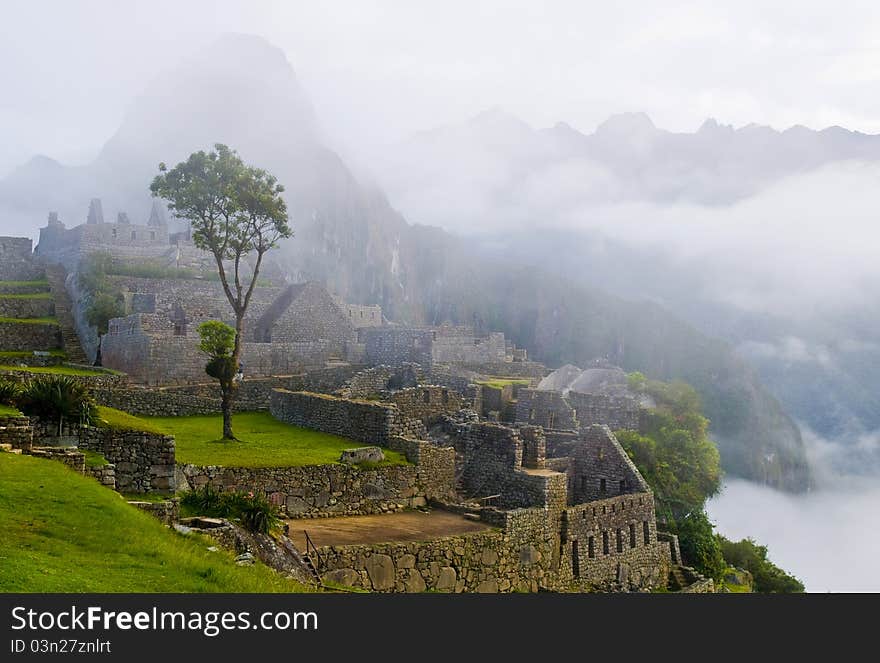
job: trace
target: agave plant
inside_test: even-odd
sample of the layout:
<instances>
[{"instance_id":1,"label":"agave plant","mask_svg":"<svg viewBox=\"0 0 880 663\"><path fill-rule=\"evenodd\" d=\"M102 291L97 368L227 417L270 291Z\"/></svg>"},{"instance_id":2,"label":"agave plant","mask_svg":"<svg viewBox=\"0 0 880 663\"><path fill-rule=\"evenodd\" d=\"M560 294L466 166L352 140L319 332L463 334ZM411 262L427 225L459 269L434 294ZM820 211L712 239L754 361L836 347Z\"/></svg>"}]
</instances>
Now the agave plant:
<instances>
[{"instance_id":1,"label":"agave plant","mask_svg":"<svg viewBox=\"0 0 880 663\"><path fill-rule=\"evenodd\" d=\"M82 425L89 425L96 416L96 406L85 384L69 376L40 376L26 384L16 398L15 404L24 414L57 421L59 436L65 420L76 421Z\"/></svg>"},{"instance_id":2,"label":"agave plant","mask_svg":"<svg viewBox=\"0 0 880 663\"><path fill-rule=\"evenodd\" d=\"M15 405L18 396L19 396L21 389L19 384L8 380L0 380L0 404L5 405Z\"/></svg>"}]
</instances>

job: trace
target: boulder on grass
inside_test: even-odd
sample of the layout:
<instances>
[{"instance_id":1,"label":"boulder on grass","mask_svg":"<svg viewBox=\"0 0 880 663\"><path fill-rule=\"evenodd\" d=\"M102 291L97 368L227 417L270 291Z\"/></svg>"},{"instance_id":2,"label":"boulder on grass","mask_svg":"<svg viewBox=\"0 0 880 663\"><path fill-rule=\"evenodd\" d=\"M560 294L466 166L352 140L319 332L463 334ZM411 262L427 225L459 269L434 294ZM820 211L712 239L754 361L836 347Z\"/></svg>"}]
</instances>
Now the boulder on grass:
<instances>
[{"instance_id":1,"label":"boulder on grass","mask_svg":"<svg viewBox=\"0 0 880 663\"><path fill-rule=\"evenodd\" d=\"M340 462L351 465L357 465L363 463L378 463L386 459L381 448L373 446L343 450L340 460Z\"/></svg>"}]
</instances>

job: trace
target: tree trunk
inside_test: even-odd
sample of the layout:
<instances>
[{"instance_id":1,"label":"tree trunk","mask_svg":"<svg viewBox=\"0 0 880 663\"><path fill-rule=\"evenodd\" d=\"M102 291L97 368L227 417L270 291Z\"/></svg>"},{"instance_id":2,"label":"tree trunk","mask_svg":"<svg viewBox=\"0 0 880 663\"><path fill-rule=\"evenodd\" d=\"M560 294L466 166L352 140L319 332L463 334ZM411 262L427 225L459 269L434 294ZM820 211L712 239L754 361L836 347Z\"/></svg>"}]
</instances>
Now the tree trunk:
<instances>
[{"instance_id":1,"label":"tree trunk","mask_svg":"<svg viewBox=\"0 0 880 663\"><path fill-rule=\"evenodd\" d=\"M223 439L233 440L235 439L232 427L232 408L233 382L224 380L221 383L221 403L223 418Z\"/></svg>"},{"instance_id":2,"label":"tree trunk","mask_svg":"<svg viewBox=\"0 0 880 663\"><path fill-rule=\"evenodd\" d=\"M102 367L102 362L101 343L103 338L103 334L98 336L98 341L95 360L93 365L97 367Z\"/></svg>"},{"instance_id":3,"label":"tree trunk","mask_svg":"<svg viewBox=\"0 0 880 663\"><path fill-rule=\"evenodd\" d=\"M221 404L223 416L223 439L235 439L232 427L232 407L238 384L233 380L229 380L227 383L221 382L221 391L222 399ZM243 331L243 315L237 315L235 328L236 332L232 356L232 368L234 373L237 373L240 362L241 348L241 342Z\"/></svg>"}]
</instances>

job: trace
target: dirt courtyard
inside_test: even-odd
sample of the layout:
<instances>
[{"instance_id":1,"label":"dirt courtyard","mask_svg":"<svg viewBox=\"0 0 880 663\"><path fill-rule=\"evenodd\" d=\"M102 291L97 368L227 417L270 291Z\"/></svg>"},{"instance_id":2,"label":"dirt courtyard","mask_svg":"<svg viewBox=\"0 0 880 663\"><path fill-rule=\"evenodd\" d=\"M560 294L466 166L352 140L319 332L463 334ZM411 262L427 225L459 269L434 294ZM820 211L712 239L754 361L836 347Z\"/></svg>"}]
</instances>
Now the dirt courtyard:
<instances>
[{"instance_id":1,"label":"dirt courtyard","mask_svg":"<svg viewBox=\"0 0 880 663\"><path fill-rule=\"evenodd\" d=\"M428 513L409 511L391 514L288 520L290 538L300 550L305 550L305 529L315 546L366 544L406 541L424 541L449 536L483 531L489 529L486 524L468 519L460 515L440 510L434 510Z\"/></svg>"}]
</instances>

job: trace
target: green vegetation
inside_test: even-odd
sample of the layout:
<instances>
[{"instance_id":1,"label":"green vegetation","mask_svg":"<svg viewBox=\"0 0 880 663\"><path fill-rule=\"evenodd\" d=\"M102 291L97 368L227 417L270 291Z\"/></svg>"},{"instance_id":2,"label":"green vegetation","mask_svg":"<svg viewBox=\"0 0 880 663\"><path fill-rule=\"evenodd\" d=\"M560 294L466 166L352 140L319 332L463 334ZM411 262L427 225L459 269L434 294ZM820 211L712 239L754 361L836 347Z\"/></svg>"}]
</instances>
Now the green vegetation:
<instances>
[{"instance_id":1,"label":"green vegetation","mask_svg":"<svg viewBox=\"0 0 880 663\"><path fill-rule=\"evenodd\" d=\"M218 380L221 392L222 426L222 437L227 440L235 440L232 425L232 400L236 386L234 381L238 362L237 356L238 348L236 341L237 335L236 330L223 322L213 320L204 322L197 327L200 338L199 350L209 357L204 371L211 377Z\"/></svg>"},{"instance_id":2,"label":"green vegetation","mask_svg":"<svg viewBox=\"0 0 880 663\"><path fill-rule=\"evenodd\" d=\"M724 558L730 565L747 570L752 575L754 591L762 593L799 593L804 591L804 587L801 581L778 567L767 558L767 547L759 545L749 538L737 542L733 542L723 537L719 536L720 545Z\"/></svg>"},{"instance_id":3,"label":"green vegetation","mask_svg":"<svg viewBox=\"0 0 880 663\"><path fill-rule=\"evenodd\" d=\"M164 526L152 516L129 505L117 494L53 461L9 454L0 454L0 592L225 592L248 593L309 591L306 587L285 578L259 563L243 567L236 566L232 554L222 550L211 552L206 549L215 542L198 535L182 536Z\"/></svg>"},{"instance_id":4,"label":"green vegetation","mask_svg":"<svg viewBox=\"0 0 880 663\"><path fill-rule=\"evenodd\" d=\"M169 169L164 163L159 163L159 173L150 184L152 194L167 201L168 207L178 218L189 220L192 231L192 241L197 248L212 254L216 261L218 275L235 318L232 348L222 347L222 354L212 354L207 373L220 380L224 439L233 440L231 413L235 390L232 378L240 363L242 343L244 339L244 322L259 275L263 257L283 239L292 237L286 202L283 197L284 188L270 172L245 163L236 151L218 142L210 152L200 151L192 153L186 160ZM243 267L246 262L252 264L252 269ZM206 337L201 326L203 344Z\"/></svg>"},{"instance_id":5,"label":"green vegetation","mask_svg":"<svg viewBox=\"0 0 880 663\"><path fill-rule=\"evenodd\" d=\"M99 405L97 408L97 414L93 422L96 426L120 430L129 430L142 431L150 433L163 434L167 434L153 423L145 419L125 412L117 409Z\"/></svg>"},{"instance_id":6,"label":"green vegetation","mask_svg":"<svg viewBox=\"0 0 880 663\"><path fill-rule=\"evenodd\" d=\"M48 280L42 279L44 280L26 281L0 280L0 291L9 288L31 287L38 288L48 288L49 286Z\"/></svg>"},{"instance_id":7,"label":"green vegetation","mask_svg":"<svg viewBox=\"0 0 880 663\"><path fill-rule=\"evenodd\" d=\"M110 369L94 370L70 366L51 366L45 367L33 366L0 365L0 371L22 371L42 375L74 376L83 377L91 377L99 375L119 375L119 371L114 371Z\"/></svg>"},{"instance_id":8,"label":"green vegetation","mask_svg":"<svg viewBox=\"0 0 880 663\"><path fill-rule=\"evenodd\" d=\"M21 392L21 387L18 383L13 381L0 379L0 404L8 406L14 406Z\"/></svg>"},{"instance_id":9,"label":"green vegetation","mask_svg":"<svg viewBox=\"0 0 880 663\"><path fill-rule=\"evenodd\" d=\"M704 510L706 500L719 492L721 476L719 452L707 434L709 421L702 415L700 398L693 388L682 382L666 383L647 379L640 373L629 374L628 383L630 390L650 396L657 406L643 419L640 431L618 431L616 436L655 493L658 522L666 529L678 535L683 558L700 572L720 583L730 566L744 568L756 576L755 591L803 591L802 584L766 560L766 549L748 540L734 544L717 535ZM757 581L758 568L765 574L763 584Z\"/></svg>"},{"instance_id":10,"label":"green vegetation","mask_svg":"<svg viewBox=\"0 0 880 663\"><path fill-rule=\"evenodd\" d=\"M90 450L81 450L85 458L85 466L91 468L107 466L109 463L101 453Z\"/></svg>"},{"instance_id":11,"label":"green vegetation","mask_svg":"<svg viewBox=\"0 0 880 663\"><path fill-rule=\"evenodd\" d=\"M502 389L507 386L512 385L517 385L528 386L530 383L530 379L520 378L497 377L493 376L488 379L477 381L477 384L483 385L498 389Z\"/></svg>"},{"instance_id":12,"label":"green vegetation","mask_svg":"<svg viewBox=\"0 0 880 663\"><path fill-rule=\"evenodd\" d=\"M13 416L21 414L19 410L15 407L3 404L0 404L0 416Z\"/></svg>"},{"instance_id":13,"label":"green vegetation","mask_svg":"<svg viewBox=\"0 0 880 663\"><path fill-rule=\"evenodd\" d=\"M53 317L33 318L18 318L0 317L0 323L30 324L55 325L60 325L57 319Z\"/></svg>"},{"instance_id":14,"label":"green vegetation","mask_svg":"<svg viewBox=\"0 0 880 663\"><path fill-rule=\"evenodd\" d=\"M86 424L90 424L97 414L96 406L89 392L88 387L80 381L68 376L39 376L24 384L14 398L14 403L24 414L58 422L59 432L65 420Z\"/></svg>"},{"instance_id":15,"label":"green vegetation","mask_svg":"<svg viewBox=\"0 0 880 663\"><path fill-rule=\"evenodd\" d=\"M216 439L222 415L208 415L184 417L150 417L144 418L162 432L176 436L176 462L200 465L213 465L247 467L267 467L298 466L337 463L343 450L362 445L357 442L337 436L294 426L278 421L267 412L235 413L232 418L240 439L232 440ZM401 465L407 462L400 453L386 449L384 465Z\"/></svg>"},{"instance_id":16,"label":"green vegetation","mask_svg":"<svg viewBox=\"0 0 880 663\"><path fill-rule=\"evenodd\" d=\"M618 439L655 492L658 515L662 520L672 522L702 510L707 499L717 493L720 487L721 471L718 450L707 434L709 421L702 416L699 396L690 386L680 382L666 383L645 380L639 373L630 377L630 387L653 398L657 406L644 419L640 432L622 431L617 433Z\"/></svg>"},{"instance_id":17,"label":"green vegetation","mask_svg":"<svg viewBox=\"0 0 880 663\"><path fill-rule=\"evenodd\" d=\"M0 299L10 299L33 300L48 300L52 298L52 294L48 292L26 293L22 293L8 294L0 292Z\"/></svg>"},{"instance_id":18,"label":"green vegetation","mask_svg":"<svg viewBox=\"0 0 880 663\"><path fill-rule=\"evenodd\" d=\"M34 351L0 351L0 360L10 358L34 358ZM55 349L46 351L51 357L62 358L66 359L67 355L65 351L60 349Z\"/></svg>"},{"instance_id":19,"label":"green vegetation","mask_svg":"<svg viewBox=\"0 0 880 663\"><path fill-rule=\"evenodd\" d=\"M278 527L281 523L278 509L268 501L264 495L258 495L251 492L228 491L218 492L208 484L199 490L188 491L181 496L181 508L188 515L195 515L224 518L236 521L249 531L267 534Z\"/></svg>"}]
</instances>

